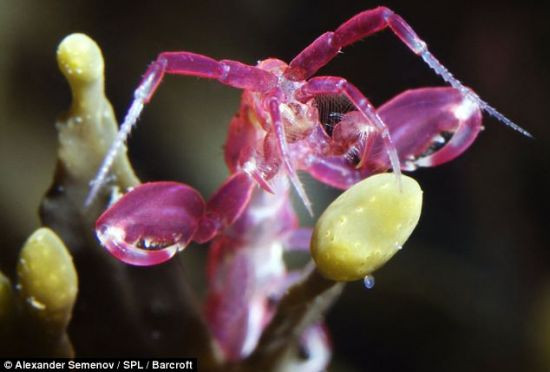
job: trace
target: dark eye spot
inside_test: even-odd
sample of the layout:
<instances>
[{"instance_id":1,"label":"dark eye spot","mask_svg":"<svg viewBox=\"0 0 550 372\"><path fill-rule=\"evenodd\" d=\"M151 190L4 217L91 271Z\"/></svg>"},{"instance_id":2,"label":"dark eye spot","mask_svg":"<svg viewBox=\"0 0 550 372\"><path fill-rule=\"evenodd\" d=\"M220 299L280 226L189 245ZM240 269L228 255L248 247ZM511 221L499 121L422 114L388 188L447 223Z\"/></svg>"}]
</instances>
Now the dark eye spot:
<instances>
[{"instance_id":1,"label":"dark eye spot","mask_svg":"<svg viewBox=\"0 0 550 372\"><path fill-rule=\"evenodd\" d=\"M150 250L160 250L168 247L174 244L174 242L172 241L155 241L151 239L145 238L143 238L138 241L136 245L139 249Z\"/></svg>"},{"instance_id":2,"label":"dark eye spot","mask_svg":"<svg viewBox=\"0 0 550 372\"><path fill-rule=\"evenodd\" d=\"M310 352L306 346L302 344L301 343L298 347L298 357L303 360L307 360L311 358Z\"/></svg>"},{"instance_id":3,"label":"dark eye spot","mask_svg":"<svg viewBox=\"0 0 550 372\"><path fill-rule=\"evenodd\" d=\"M266 305L269 309L274 310L276 307L279 301L277 300L279 299L274 296L268 296Z\"/></svg>"},{"instance_id":4,"label":"dark eye spot","mask_svg":"<svg viewBox=\"0 0 550 372\"><path fill-rule=\"evenodd\" d=\"M433 139L431 145L417 158L422 158L431 155L440 149L452 138L453 134L452 132L441 132L440 134L436 135Z\"/></svg>"},{"instance_id":5,"label":"dark eye spot","mask_svg":"<svg viewBox=\"0 0 550 372\"><path fill-rule=\"evenodd\" d=\"M349 163L355 167L359 164L361 160L359 151L353 151L349 153L348 153L346 157L348 159Z\"/></svg>"}]
</instances>

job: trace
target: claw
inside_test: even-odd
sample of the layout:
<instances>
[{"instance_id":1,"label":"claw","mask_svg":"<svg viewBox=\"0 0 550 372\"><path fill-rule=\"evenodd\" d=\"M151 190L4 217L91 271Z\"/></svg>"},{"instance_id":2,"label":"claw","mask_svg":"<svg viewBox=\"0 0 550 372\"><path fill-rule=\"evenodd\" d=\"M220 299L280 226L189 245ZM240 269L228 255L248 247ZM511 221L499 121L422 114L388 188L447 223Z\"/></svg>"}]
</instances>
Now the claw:
<instances>
[{"instance_id":1,"label":"claw","mask_svg":"<svg viewBox=\"0 0 550 372\"><path fill-rule=\"evenodd\" d=\"M168 260L188 245L191 240L203 243L210 240L237 219L248 204L253 190L254 182L246 173L236 173L229 178L206 204L200 194L188 185L174 182L157 182L140 185L125 195L98 218L96 225L97 235L103 245L116 257L126 263L141 266L155 265Z\"/></svg>"},{"instance_id":2,"label":"claw","mask_svg":"<svg viewBox=\"0 0 550 372\"><path fill-rule=\"evenodd\" d=\"M392 139L398 151L402 169L413 170L420 165L424 167L438 165L452 160L464 152L474 141L481 129L481 114L480 107L473 101L456 89L443 87L444 88L423 88L407 91L397 96L379 108L378 113L389 127ZM381 146L380 140L377 146Z\"/></svg>"},{"instance_id":3,"label":"claw","mask_svg":"<svg viewBox=\"0 0 550 372\"><path fill-rule=\"evenodd\" d=\"M205 211L205 204L199 193L194 189L186 185L174 182L155 182L140 185L125 195L99 217L96 223L96 232L101 244L107 248L109 252L122 261L132 265L143 266L155 265L168 260L188 245L199 226L199 222Z\"/></svg>"}]
</instances>

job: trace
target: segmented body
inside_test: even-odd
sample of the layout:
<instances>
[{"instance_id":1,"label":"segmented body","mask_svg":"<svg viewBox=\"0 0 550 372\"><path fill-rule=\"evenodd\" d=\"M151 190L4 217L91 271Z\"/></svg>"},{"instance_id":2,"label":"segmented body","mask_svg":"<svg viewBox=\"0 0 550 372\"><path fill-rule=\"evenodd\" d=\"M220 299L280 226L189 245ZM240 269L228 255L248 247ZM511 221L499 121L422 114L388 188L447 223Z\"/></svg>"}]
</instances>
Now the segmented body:
<instances>
[{"instance_id":1,"label":"segmented body","mask_svg":"<svg viewBox=\"0 0 550 372\"><path fill-rule=\"evenodd\" d=\"M288 273L283 258L284 250L290 248L292 234L298 227L298 221L290 203L288 182L279 176L275 183L276 193L271 194L259 189L255 190L246 209L237 221L211 242L207 270L209 281L207 297L205 304L205 315L210 329L229 360L237 360L249 354L254 349L263 329L271 320L277 301L292 282L294 277Z\"/></svg>"}]
</instances>

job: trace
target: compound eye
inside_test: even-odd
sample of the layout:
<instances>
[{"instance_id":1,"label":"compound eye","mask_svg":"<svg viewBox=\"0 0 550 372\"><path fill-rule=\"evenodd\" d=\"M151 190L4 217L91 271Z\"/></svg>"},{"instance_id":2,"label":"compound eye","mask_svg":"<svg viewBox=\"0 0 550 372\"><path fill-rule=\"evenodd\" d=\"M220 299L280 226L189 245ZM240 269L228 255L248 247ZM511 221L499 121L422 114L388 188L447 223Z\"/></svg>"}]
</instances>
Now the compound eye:
<instances>
[{"instance_id":1,"label":"compound eye","mask_svg":"<svg viewBox=\"0 0 550 372\"><path fill-rule=\"evenodd\" d=\"M335 127L340 121L341 121L345 114L355 110L354 106L344 95L319 95L314 98L314 104L318 111L318 115L320 123L325 133L331 138Z\"/></svg>"}]
</instances>

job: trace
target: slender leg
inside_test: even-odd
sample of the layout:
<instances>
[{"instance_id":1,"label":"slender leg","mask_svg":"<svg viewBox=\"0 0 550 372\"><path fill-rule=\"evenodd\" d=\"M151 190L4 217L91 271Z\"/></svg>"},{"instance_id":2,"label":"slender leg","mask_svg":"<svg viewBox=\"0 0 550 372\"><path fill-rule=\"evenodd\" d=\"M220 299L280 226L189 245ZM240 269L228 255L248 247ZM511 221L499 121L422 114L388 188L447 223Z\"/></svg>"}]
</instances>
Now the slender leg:
<instances>
[{"instance_id":1,"label":"slender leg","mask_svg":"<svg viewBox=\"0 0 550 372\"><path fill-rule=\"evenodd\" d=\"M324 76L310 79L305 85L300 88L296 95L297 99L305 102L315 96L322 94L344 94L356 108L361 112L368 122L373 124L380 132L390 161L391 166L398 178L400 175L400 163L396 149L391 139L389 129L377 113L375 109L366 97L353 85L342 78L336 77ZM362 158L360 164L366 159ZM367 152L363 151L363 155Z\"/></svg>"},{"instance_id":2,"label":"slender leg","mask_svg":"<svg viewBox=\"0 0 550 372\"><path fill-rule=\"evenodd\" d=\"M427 44L419 38L412 28L402 17L385 7L379 7L374 9L361 12L344 23L333 32L328 32L322 35L306 48L291 61L285 75L290 80L304 80L312 75L336 56L342 48L381 30L388 28L412 51L423 59L425 63L454 88L458 90L485 111L509 127L531 138L529 133L514 123L491 106L470 89L466 87L447 70L431 53L427 48Z\"/></svg>"},{"instance_id":3,"label":"slender leg","mask_svg":"<svg viewBox=\"0 0 550 372\"><path fill-rule=\"evenodd\" d=\"M380 7L362 12L354 16L344 23L333 32L326 32L309 45L290 62L289 68L285 74L287 78L294 80L304 80L311 76L319 69L325 65L337 55L342 48L368 36L376 32L383 30L388 27L416 54L421 54L426 48L426 44L421 40L407 23L398 15L386 7Z\"/></svg>"},{"instance_id":4,"label":"slender leg","mask_svg":"<svg viewBox=\"0 0 550 372\"><path fill-rule=\"evenodd\" d=\"M120 149L124 144L130 132L140 115L144 105L150 101L165 74L171 74L193 76L215 79L224 84L237 88L263 92L269 90L277 84L277 78L271 73L236 61L226 60L217 61L205 56L188 52L163 52L157 58L149 67L134 94L134 99L114 141L106 155L98 172L91 184L91 189L85 202L86 206L90 205L97 195Z\"/></svg>"},{"instance_id":5,"label":"slender leg","mask_svg":"<svg viewBox=\"0 0 550 372\"><path fill-rule=\"evenodd\" d=\"M275 98L268 98L269 100L268 105L270 113L272 119L273 129L277 138L277 142L283 163L287 171L289 177L299 196L303 202L310 215L313 216L312 206L310 201L301 182L298 177L296 172L291 163L289 157L288 145L286 141L286 136L284 131L284 127L279 109L279 101Z\"/></svg>"},{"instance_id":6,"label":"slender leg","mask_svg":"<svg viewBox=\"0 0 550 372\"><path fill-rule=\"evenodd\" d=\"M165 74L169 74L193 76L215 79L225 84L236 88L262 92L269 90L277 83L277 78L272 74L264 70L235 61L229 60L224 60L218 61L206 56L189 52L162 52L157 58L149 67L142 80L140 86L146 86L150 89L145 89L144 103L148 103L160 82ZM151 78L151 82L147 81Z\"/></svg>"}]
</instances>

